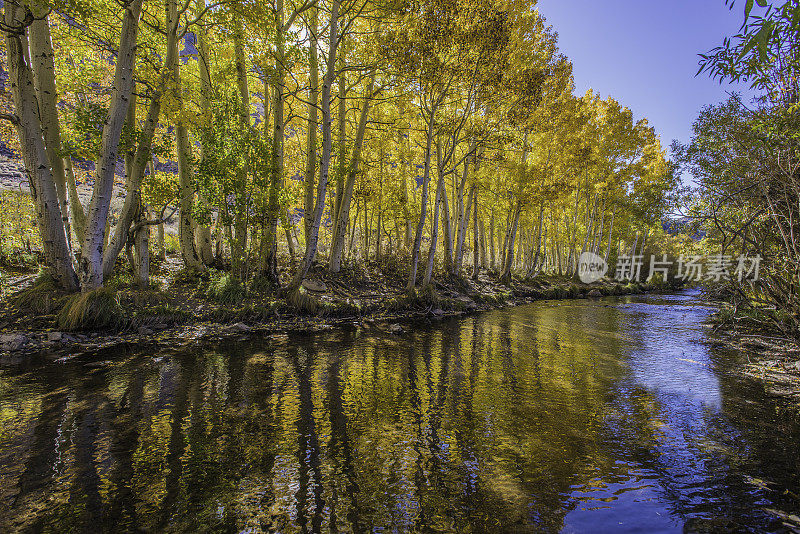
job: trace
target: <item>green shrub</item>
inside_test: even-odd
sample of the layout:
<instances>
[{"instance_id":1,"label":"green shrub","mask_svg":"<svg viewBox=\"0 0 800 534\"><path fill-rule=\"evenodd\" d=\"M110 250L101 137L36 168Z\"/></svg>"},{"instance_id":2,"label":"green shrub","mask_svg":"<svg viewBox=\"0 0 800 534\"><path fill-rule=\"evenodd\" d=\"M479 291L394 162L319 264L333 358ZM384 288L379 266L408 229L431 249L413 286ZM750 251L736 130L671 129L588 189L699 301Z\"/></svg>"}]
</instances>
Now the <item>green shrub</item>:
<instances>
[{"instance_id":1,"label":"green shrub","mask_svg":"<svg viewBox=\"0 0 800 534\"><path fill-rule=\"evenodd\" d=\"M165 250L167 254L177 254L180 250L180 244L177 235L165 232L164 238Z\"/></svg>"},{"instance_id":2,"label":"green shrub","mask_svg":"<svg viewBox=\"0 0 800 534\"><path fill-rule=\"evenodd\" d=\"M229 273L224 273L211 279L207 293L209 298L222 304L238 304L246 297L246 289L238 278Z\"/></svg>"},{"instance_id":3,"label":"green shrub","mask_svg":"<svg viewBox=\"0 0 800 534\"><path fill-rule=\"evenodd\" d=\"M115 292L108 288L102 287L91 291L84 292L71 296L57 317L57 325L62 329L70 331L76 330L108 328L121 325L124 320L124 313L117 299Z\"/></svg>"},{"instance_id":4,"label":"green shrub","mask_svg":"<svg viewBox=\"0 0 800 534\"><path fill-rule=\"evenodd\" d=\"M260 294L267 294L273 292L276 288L273 280L268 276L262 273L258 273L253 279L250 284L250 290L255 293Z\"/></svg>"},{"instance_id":5,"label":"green shrub","mask_svg":"<svg viewBox=\"0 0 800 534\"><path fill-rule=\"evenodd\" d=\"M207 281L222 276L218 273L210 273L210 271L203 271L192 269L186 269L184 268L177 272L173 277L172 284L178 286L183 286L196 287L201 285Z\"/></svg>"}]
</instances>

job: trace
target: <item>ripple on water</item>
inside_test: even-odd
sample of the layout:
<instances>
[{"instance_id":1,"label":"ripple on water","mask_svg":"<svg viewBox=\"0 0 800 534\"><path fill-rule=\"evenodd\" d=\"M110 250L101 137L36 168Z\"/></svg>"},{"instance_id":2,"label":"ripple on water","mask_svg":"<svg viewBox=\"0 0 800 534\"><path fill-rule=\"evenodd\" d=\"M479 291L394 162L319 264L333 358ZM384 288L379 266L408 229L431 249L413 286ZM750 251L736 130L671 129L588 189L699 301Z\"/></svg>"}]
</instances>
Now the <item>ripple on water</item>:
<instances>
[{"instance_id":1,"label":"ripple on water","mask_svg":"<svg viewBox=\"0 0 800 534\"><path fill-rule=\"evenodd\" d=\"M0 526L7 530L197 531L409 531L680 532L684 530L776 531L798 511L798 427L780 418L756 385L729 377L721 368L736 357L706 345L702 323L712 309L689 294L540 303L412 328L401 336L368 335L358 329L211 347L201 352L134 355L94 369L75 361L49 366L8 367L0 371Z\"/></svg>"}]
</instances>

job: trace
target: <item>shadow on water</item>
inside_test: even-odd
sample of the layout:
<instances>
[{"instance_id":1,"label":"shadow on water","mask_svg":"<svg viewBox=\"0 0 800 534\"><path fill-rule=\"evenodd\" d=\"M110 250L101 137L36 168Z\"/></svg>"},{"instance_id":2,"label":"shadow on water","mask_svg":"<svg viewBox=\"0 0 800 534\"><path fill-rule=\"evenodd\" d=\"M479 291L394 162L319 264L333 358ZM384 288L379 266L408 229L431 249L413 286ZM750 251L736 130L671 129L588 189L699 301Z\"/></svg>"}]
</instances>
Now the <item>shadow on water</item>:
<instances>
[{"instance_id":1,"label":"shadow on water","mask_svg":"<svg viewBox=\"0 0 800 534\"><path fill-rule=\"evenodd\" d=\"M739 356L708 347L702 322L712 310L686 295L596 301L545 302L415 328L403 336L374 335L356 329L305 337L278 336L258 342L231 344L202 351L122 356L100 367L78 361L61 364L10 366L0 372L0 531L155 531L286 532L443 531L582 532L781 531L780 514L798 514L798 426L778 416L773 402L764 397L759 386L727 373Z\"/></svg>"}]
</instances>

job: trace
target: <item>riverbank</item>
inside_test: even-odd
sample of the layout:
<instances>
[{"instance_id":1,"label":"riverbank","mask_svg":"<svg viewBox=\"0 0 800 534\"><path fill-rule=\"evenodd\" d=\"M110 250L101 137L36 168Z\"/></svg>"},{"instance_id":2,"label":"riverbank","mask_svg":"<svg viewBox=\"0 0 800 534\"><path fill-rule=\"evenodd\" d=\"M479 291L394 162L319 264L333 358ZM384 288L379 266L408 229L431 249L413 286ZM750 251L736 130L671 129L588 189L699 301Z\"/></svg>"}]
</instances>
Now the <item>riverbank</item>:
<instances>
[{"instance_id":1,"label":"riverbank","mask_svg":"<svg viewBox=\"0 0 800 534\"><path fill-rule=\"evenodd\" d=\"M460 532L548 531L711 532L788 532L800 507L795 496L800 425L775 411L775 404L758 389L726 372L732 359L727 351L697 343L709 335L703 323L710 310L697 302L695 291L676 294L546 302L437 322L415 321L402 335L384 334L365 325L306 336L276 334L249 342L205 342L193 348L122 351L47 364L44 358L23 359L19 365L0 366L0 491L7 506L0 507L0 530L11 532L85 530L132 531L293 531L319 524L318 530L408 529Z\"/></svg>"},{"instance_id":2,"label":"riverbank","mask_svg":"<svg viewBox=\"0 0 800 534\"><path fill-rule=\"evenodd\" d=\"M736 316L730 307L723 302L720 311L713 315L708 325L712 330L712 342L740 353L747 359L734 370L740 376L755 379L762 383L766 394L784 401L786 406L796 415L800 415L800 343L778 331L766 327L764 323L755 321L747 315Z\"/></svg>"},{"instance_id":3,"label":"riverbank","mask_svg":"<svg viewBox=\"0 0 800 534\"><path fill-rule=\"evenodd\" d=\"M514 278L510 285L502 284L494 273L482 273L477 279L439 276L430 289L406 293L404 273L386 264L344 269L334 275L321 266L314 268L300 292L287 300L259 287L257 283L246 287L225 273L213 271L191 275L171 268L168 261L156 274L153 288L143 291L133 287L128 276L117 277L107 285L113 299L107 309L98 312L102 321L94 327L65 328L64 311L71 297L55 291L46 280L31 273L18 273L10 278L10 289L0 301L0 359L7 361L37 353L56 360L119 349L183 347L227 339L324 330L340 326L358 327L386 335L402 333L415 321L434 320L543 300L588 298L639 293L669 289L656 283L621 283L607 279L588 285L564 277L540 275L529 279Z\"/></svg>"}]
</instances>

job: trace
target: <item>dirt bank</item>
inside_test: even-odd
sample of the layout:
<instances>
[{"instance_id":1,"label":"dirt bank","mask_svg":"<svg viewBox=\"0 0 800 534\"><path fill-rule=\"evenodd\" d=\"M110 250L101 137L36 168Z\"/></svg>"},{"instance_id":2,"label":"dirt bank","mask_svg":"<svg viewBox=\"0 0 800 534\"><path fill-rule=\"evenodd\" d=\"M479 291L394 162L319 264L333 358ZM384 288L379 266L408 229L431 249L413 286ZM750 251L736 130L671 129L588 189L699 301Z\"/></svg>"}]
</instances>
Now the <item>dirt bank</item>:
<instances>
[{"instance_id":1,"label":"dirt bank","mask_svg":"<svg viewBox=\"0 0 800 534\"><path fill-rule=\"evenodd\" d=\"M91 353L106 354L120 348L175 348L231 338L245 338L292 332L309 332L344 326L364 328L385 336L400 333L415 321L434 320L541 300L587 298L638 293L667 289L653 284L621 284L610 279L587 285L561 277L543 276L522 280L516 279L508 286L500 283L493 274L482 274L477 281L467 278L440 278L431 289L407 294L402 273L388 268L350 268L334 275L321 267L313 270L302 291L302 300L289 302L269 291L226 285L224 272L190 276L166 267L158 288L142 291L131 288L124 276L109 283L120 305L121 317L112 327L69 330L59 327L58 314L68 296L59 294L21 304L19 295L35 282L35 274L19 274L12 279L13 290L0 301L0 360L8 362L37 353L55 360Z\"/></svg>"}]
</instances>

